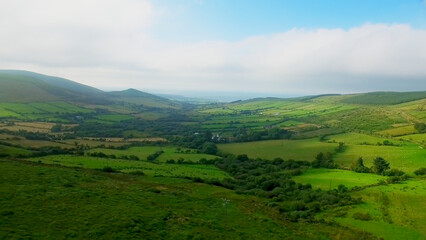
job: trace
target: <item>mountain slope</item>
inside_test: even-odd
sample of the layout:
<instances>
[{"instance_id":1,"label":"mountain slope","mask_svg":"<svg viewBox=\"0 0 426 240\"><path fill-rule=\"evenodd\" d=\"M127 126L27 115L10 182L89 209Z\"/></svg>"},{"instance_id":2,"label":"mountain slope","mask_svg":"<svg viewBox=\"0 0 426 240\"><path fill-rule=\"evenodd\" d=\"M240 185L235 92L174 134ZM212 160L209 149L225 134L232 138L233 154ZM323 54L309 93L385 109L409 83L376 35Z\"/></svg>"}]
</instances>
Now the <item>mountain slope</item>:
<instances>
[{"instance_id":1,"label":"mountain slope","mask_svg":"<svg viewBox=\"0 0 426 240\"><path fill-rule=\"evenodd\" d=\"M122 91L118 91L108 92L107 94L111 97L116 101L124 102L133 104L142 105L147 107L160 108L177 108L181 107L181 104L162 97L161 97L134 89L133 88Z\"/></svg>"},{"instance_id":2,"label":"mountain slope","mask_svg":"<svg viewBox=\"0 0 426 240\"><path fill-rule=\"evenodd\" d=\"M83 85L66 79L39 74L25 71L9 70L0 70L0 101L5 102L16 102L21 103L51 101L67 101L76 102L105 104L109 102L101 90Z\"/></svg>"}]
</instances>

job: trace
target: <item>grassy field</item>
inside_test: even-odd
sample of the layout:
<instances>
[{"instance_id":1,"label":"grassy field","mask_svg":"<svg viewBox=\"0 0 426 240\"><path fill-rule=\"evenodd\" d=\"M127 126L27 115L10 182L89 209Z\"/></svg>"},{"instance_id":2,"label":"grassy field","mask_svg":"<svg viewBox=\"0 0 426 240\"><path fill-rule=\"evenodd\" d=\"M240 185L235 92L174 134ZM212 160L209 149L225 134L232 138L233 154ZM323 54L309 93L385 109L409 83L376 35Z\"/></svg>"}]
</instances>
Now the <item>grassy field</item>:
<instances>
[{"instance_id":1,"label":"grassy field","mask_svg":"<svg viewBox=\"0 0 426 240\"><path fill-rule=\"evenodd\" d=\"M386 180L386 177L373 174L358 173L351 171L335 169L324 169L309 169L301 175L293 177L292 179L297 182L305 184L311 184L313 188L320 188L324 190L337 189L338 185L342 184L349 188L355 187L356 186L360 187L377 183L381 180Z\"/></svg>"},{"instance_id":2,"label":"grassy field","mask_svg":"<svg viewBox=\"0 0 426 240\"><path fill-rule=\"evenodd\" d=\"M273 140L252 142L242 143L220 144L218 146L219 151L226 153L241 154L247 154L251 158L258 158L269 159L271 160L279 157L285 160L291 159L298 160L307 160L309 161L314 160L316 155L320 152L333 152L338 145L337 143L329 143L321 142L316 138L312 139L300 140Z\"/></svg>"},{"instance_id":3,"label":"grassy field","mask_svg":"<svg viewBox=\"0 0 426 240\"><path fill-rule=\"evenodd\" d=\"M424 227L426 224L426 217L424 209L426 208L426 179L415 179L399 184L387 185L369 188L354 193L353 195L362 197L364 203L350 207L338 208L326 212L320 216L340 223L344 225L368 231L389 240L410 239L426 239L426 230ZM368 213L372 220L364 221L352 218L354 213Z\"/></svg>"},{"instance_id":4,"label":"grassy field","mask_svg":"<svg viewBox=\"0 0 426 240\"><path fill-rule=\"evenodd\" d=\"M424 149L420 146L412 144L399 147L395 146L380 146L358 145L347 145L345 151L341 153L337 153L334 158L335 162L342 165L346 167L350 167L352 163L356 161L359 157L363 157L365 166L371 167L372 165L373 159L380 156L389 162L391 168L396 168L411 174L416 170L422 167L426 167L426 149Z\"/></svg>"},{"instance_id":5,"label":"grassy field","mask_svg":"<svg viewBox=\"0 0 426 240\"><path fill-rule=\"evenodd\" d=\"M113 174L87 170L65 168L53 166L33 165L7 160L0 160L0 215L0 239L57 239L64 238L87 239L265 239L355 239L360 233L324 224L289 223L280 218L277 211L267 207L258 198L238 195L229 190L204 184L194 183L184 179L154 178L147 176L138 177L124 174ZM223 199L230 200L225 210Z\"/></svg>"},{"instance_id":6,"label":"grassy field","mask_svg":"<svg viewBox=\"0 0 426 240\"><path fill-rule=\"evenodd\" d=\"M8 146L2 145L0 145L0 153L5 154L6 154L12 157L21 156L26 156L31 154L33 152L25 149Z\"/></svg>"},{"instance_id":7,"label":"grassy field","mask_svg":"<svg viewBox=\"0 0 426 240\"><path fill-rule=\"evenodd\" d=\"M212 165L190 164L159 164L143 161L99 158L83 156L61 155L56 155L52 156L48 156L39 158L31 158L30 161L37 162L41 161L43 163L71 167L77 167L89 169L97 169L101 170L105 167L110 167L117 171L128 173L138 171L143 171L146 175L153 176L182 177L199 177L203 179L209 179L213 178L222 179L229 176L225 173Z\"/></svg>"},{"instance_id":8,"label":"grassy field","mask_svg":"<svg viewBox=\"0 0 426 240\"><path fill-rule=\"evenodd\" d=\"M384 140L385 141L388 141L395 145L403 145L406 143L397 140L395 139L386 138L373 136L365 134L355 133L346 133L342 134L327 136L326 139L329 142L342 142L348 145L377 145L378 143L382 144Z\"/></svg>"},{"instance_id":9,"label":"grassy field","mask_svg":"<svg viewBox=\"0 0 426 240\"><path fill-rule=\"evenodd\" d=\"M165 162L168 160L173 160L178 161L176 160L182 159L186 161L198 162L200 159L204 159L208 160L217 158L217 156L211 155L206 154L196 153L192 149L182 148L175 147L169 146L162 147L156 146L146 146L142 147L134 147L124 150L107 149L103 149L99 148L88 151L88 153L99 152L106 153L104 154L110 155L112 154L118 157L123 156L135 155L141 160L147 160L148 156L158 151L164 151L156 160L160 162Z\"/></svg>"}]
</instances>

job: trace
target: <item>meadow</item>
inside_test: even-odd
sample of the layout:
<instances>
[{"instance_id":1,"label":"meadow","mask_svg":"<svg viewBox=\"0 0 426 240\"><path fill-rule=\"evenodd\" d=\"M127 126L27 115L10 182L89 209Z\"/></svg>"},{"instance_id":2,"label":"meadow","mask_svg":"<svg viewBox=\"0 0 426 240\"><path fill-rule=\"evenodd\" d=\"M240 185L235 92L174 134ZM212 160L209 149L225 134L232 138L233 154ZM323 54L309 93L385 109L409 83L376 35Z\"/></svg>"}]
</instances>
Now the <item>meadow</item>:
<instances>
[{"instance_id":1,"label":"meadow","mask_svg":"<svg viewBox=\"0 0 426 240\"><path fill-rule=\"evenodd\" d=\"M89 150L87 153L101 152L107 155L114 155L118 157L128 156L132 155L136 156L141 160L147 160L149 156L159 151L163 151L163 153L154 160L165 163L168 160L173 160L177 161L180 159L186 161L197 162L201 159L211 160L212 159L218 158L217 156L199 153L192 149L184 148L169 146L145 146L143 147L132 147L124 150L106 149L98 148Z\"/></svg>"},{"instance_id":2,"label":"meadow","mask_svg":"<svg viewBox=\"0 0 426 240\"><path fill-rule=\"evenodd\" d=\"M352 171L336 169L322 169L324 168L314 169L310 168L301 175L291 178L296 182L306 184L311 184L313 188L320 188L324 190L328 190L335 189L341 184L349 188L352 188L357 186L360 187L379 183L381 180L385 181L387 177L382 176L373 174L365 173L357 173Z\"/></svg>"},{"instance_id":3,"label":"meadow","mask_svg":"<svg viewBox=\"0 0 426 240\"><path fill-rule=\"evenodd\" d=\"M400 184L386 185L368 188L352 193L356 197L362 197L364 203L348 207L338 208L328 211L318 216L319 217L335 221L346 226L371 232L386 239L423 239L426 235L426 230L424 227L426 224L426 219L424 213L426 206L426 184L425 179L413 179ZM362 220L353 218L355 213L368 214L370 216L368 220Z\"/></svg>"},{"instance_id":4,"label":"meadow","mask_svg":"<svg viewBox=\"0 0 426 240\"><path fill-rule=\"evenodd\" d=\"M140 171L147 175L152 176L179 177L197 177L203 179L222 179L229 176L224 172L212 165L192 164L165 164L153 163L145 161L129 160L116 159L100 158L84 156L60 155L53 155L39 158L31 158L30 161L62 166L101 170L108 166L114 170L126 173L130 173Z\"/></svg>"},{"instance_id":5,"label":"meadow","mask_svg":"<svg viewBox=\"0 0 426 240\"><path fill-rule=\"evenodd\" d=\"M285 160L291 159L296 160L304 160L309 161L314 160L316 155L320 152L333 152L338 145L337 143L331 143L321 142L318 138L299 140L272 140L251 142L241 143L219 144L218 148L220 152L236 154L247 154L251 158L260 158L272 160L276 158L281 158Z\"/></svg>"}]
</instances>

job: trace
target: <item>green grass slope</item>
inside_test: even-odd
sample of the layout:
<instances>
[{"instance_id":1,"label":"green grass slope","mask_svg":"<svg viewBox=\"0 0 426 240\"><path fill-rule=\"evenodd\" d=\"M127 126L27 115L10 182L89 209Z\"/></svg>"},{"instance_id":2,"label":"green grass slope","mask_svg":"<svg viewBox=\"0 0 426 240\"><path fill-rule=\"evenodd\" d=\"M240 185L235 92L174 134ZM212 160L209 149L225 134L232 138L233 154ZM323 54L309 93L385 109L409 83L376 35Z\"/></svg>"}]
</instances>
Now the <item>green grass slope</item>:
<instances>
[{"instance_id":1,"label":"green grass slope","mask_svg":"<svg viewBox=\"0 0 426 240\"><path fill-rule=\"evenodd\" d=\"M223 188L197 183L182 179L159 178L93 171L25 163L0 159L0 239L272 239L360 239L361 233L333 225L301 223L290 223L279 217L278 211L266 207L260 199L254 197L239 195ZM227 199L229 203L224 208L223 199ZM362 239L372 239L368 234Z\"/></svg>"},{"instance_id":2,"label":"green grass slope","mask_svg":"<svg viewBox=\"0 0 426 240\"><path fill-rule=\"evenodd\" d=\"M343 103L360 104L368 104L373 105L371 104L382 105L390 105L413 101L426 98L426 91L421 91L417 92L374 92L356 95L351 97L346 98L342 100Z\"/></svg>"}]
</instances>

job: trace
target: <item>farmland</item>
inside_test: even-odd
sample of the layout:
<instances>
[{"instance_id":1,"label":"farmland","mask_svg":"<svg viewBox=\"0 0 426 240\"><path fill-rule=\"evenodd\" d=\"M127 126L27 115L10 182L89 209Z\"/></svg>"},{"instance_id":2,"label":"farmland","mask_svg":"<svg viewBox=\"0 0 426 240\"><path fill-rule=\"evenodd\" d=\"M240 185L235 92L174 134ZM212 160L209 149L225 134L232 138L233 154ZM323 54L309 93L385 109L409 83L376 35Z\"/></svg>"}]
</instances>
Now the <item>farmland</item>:
<instances>
[{"instance_id":1,"label":"farmland","mask_svg":"<svg viewBox=\"0 0 426 240\"><path fill-rule=\"evenodd\" d=\"M211 179L209 178L222 179L228 175L213 166L194 164L196 165L187 164L157 164L144 161L113 159L102 158L61 155L56 155L54 156L50 156L38 158L31 158L31 161L70 167L79 167L89 169L96 169L101 170L106 167L111 167L113 170L128 173L140 171L150 176L184 177L198 177L204 179Z\"/></svg>"},{"instance_id":2,"label":"farmland","mask_svg":"<svg viewBox=\"0 0 426 240\"><path fill-rule=\"evenodd\" d=\"M349 188L352 188L356 186L360 187L368 185L376 184L380 181L386 180L386 177L372 174L362 173L358 173L351 171L335 169L309 169L301 175L291 178L295 181L305 184L311 184L313 188L329 189L333 189L337 188L341 184Z\"/></svg>"},{"instance_id":3,"label":"farmland","mask_svg":"<svg viewBox=\"0 0 426 240\"><path fill-rule=\"evenodd\" d=\"M339 95L324 95L282 99L278 98L261 98L225 103L190 104L174 101L132 89L122 91L106 92L63 79L57 81L47 76L28 73L18 77L6 77L14 72L0 75L0 239L55 239L66 238L89 239L265 239L390 239L425 239L425 183L424 176L426 165L424 92L406 93L378 93Z\"/></svg>"},{"instance_id":4,"label":"farmland","mask_svg":"<svg viewBox=\"0 0 426 240\"><path fill-rule=\"evenodd\" d=\"M246 154L252 158L262 158L271 160L276 158L300 160L312 161L319 152L333 152L338 145L337 143L329 143L321 142L316 138L312 139L302 140L273 140L243 143L237 143L218 145L219 150L226 153L241 154Z\"/></svg>"}]
</instances>

